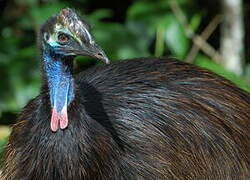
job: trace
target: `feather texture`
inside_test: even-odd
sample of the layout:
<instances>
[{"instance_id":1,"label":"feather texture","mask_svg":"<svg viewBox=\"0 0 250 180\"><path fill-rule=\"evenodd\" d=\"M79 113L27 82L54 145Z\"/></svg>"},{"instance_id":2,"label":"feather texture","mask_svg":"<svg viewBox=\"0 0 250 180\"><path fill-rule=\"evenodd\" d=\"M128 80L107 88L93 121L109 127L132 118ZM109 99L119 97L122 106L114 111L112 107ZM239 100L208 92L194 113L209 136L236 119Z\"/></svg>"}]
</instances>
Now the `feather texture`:
<instances>
[{"instance_id":1,"label":"feather texture","mask_svg":"<svg viewBox=\"0 0 250 180\"><path fill-rule=\"evenodd\" d=\"M50 129L51 112L48 88L44 87L43 92L26 106L20 116L18 122L14 125L7 149L3 172L3 178L8 180L27 179L76 180L80 179L91 180L128 180L181 179L230 179L234 180L241 179L250 179L250 140L249 122L250 118L250 95L227 80L207 70L175 59L165 58L138 58L95 67L75 76L75 97L68 107L68 117L70 122L67 128L53 133Z\"/></svg>"}]
</instances>

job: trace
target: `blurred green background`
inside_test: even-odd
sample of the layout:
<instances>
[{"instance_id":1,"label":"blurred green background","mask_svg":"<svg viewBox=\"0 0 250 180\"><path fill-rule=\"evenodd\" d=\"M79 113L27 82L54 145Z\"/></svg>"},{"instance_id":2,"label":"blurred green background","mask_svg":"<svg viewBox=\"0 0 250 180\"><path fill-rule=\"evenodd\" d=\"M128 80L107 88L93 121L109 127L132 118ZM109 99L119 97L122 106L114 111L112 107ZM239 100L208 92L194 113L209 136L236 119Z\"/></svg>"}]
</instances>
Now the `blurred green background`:
<instances>
[{"instance_id":1,"label":"blurred green background","mask_svg":"<svg viewBox=\"0 0 250 180\"><path fill-rule=\"evenodd\" d=\"M78 0L70 1L66 0L62 1L56 0L0 0L2 9L0 19L0 79L0 152L2 150L10 131L10 125L14 123L18 113L25 104L32 98L38 95L40 86L39 55L36 44L36 35L40 26L48 17L57 12L64 7L70 7L75 9L85 17L92 26L92 33L97 41L103 48L112 61L143 56L170 56L185 59L193 44L192 40L186 34L183 25L178 20L171 7L170 0L111 0L102 2L99 0ZM238 76L227 70L221 65L215 63L213 59L206 55L201 51L192 59L192 63L205 67L229 79L244 89L250 90L250 28L250 21L246 21L250 16L250 2L245 0L243 8L245 23L245 58L244 71L243 75ZM209 1L199 0L176 0L193 32L200 34L216 15L220 13L220 0L213 0ZM214 49L218 50L220 46L220 26L218 26L208 40L208 42ZM77 71L81 71L98 63L97 61L87 58L79 58L77 62Z\"/></svg>"}]
</instances>

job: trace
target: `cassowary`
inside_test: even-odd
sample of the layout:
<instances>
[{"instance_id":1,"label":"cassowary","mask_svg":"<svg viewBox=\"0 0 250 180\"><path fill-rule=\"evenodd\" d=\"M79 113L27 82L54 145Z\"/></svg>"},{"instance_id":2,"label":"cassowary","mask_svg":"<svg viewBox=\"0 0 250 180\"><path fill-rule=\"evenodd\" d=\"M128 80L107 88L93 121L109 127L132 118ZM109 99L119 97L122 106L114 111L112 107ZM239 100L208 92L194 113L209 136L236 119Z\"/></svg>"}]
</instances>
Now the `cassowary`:
<instances>
[{"instance_id":1,"label":"cassowary","mask_svg":"<svg viewBox=\"0 0 250 180\"><path fill-rule=\"evenodd\" d=\"M94 57L108 63L108 59L102 49L98 46L90 33L89 26L72 9L66 8L59 13L53 16L42 26L39 39L40 43L43 81L40 95L29 102L20 115L14 127L7 146L3 169L2 178L8 180L127 180L198 179L225 180L250 179L250 133L249 129L250 113L250 94L239 88L229 81L205 69L171 58L140 58L120 61L91 68L77 75L73 74L73 58L82 55Z\"/></svg>"}]
</instances>

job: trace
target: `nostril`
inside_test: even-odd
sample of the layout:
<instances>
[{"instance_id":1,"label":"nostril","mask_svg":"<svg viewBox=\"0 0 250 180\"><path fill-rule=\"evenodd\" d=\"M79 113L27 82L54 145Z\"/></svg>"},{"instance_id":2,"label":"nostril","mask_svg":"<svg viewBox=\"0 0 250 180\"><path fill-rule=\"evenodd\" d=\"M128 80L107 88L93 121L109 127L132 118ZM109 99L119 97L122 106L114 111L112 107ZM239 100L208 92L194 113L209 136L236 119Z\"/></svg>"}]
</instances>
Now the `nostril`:
<instances>
[{"instance_id":1,"label":"nostril","mask_svg":"<svg viewBox=\"0 0 250 180\"><path fill-rule=\"evenodd\" d=\"M101 53L96 54L99 56L103 56L103 54Z\"/></svg>"}]
</instances>

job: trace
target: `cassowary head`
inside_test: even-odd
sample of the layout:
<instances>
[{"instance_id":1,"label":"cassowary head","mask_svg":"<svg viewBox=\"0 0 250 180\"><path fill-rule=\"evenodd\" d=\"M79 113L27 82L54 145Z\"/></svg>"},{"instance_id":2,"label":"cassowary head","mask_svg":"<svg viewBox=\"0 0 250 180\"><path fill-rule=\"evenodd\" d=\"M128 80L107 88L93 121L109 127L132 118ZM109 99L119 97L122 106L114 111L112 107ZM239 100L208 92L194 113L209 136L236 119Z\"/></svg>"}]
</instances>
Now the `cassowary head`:
<instances>
[{"instance_id":1,"label":"cassowary head","mask_svg":"<svg viewBox=\"0 0 250 180\"><path fill-rule=\"evenodd\" d=\"M53 16L42 26L40 34L40 41L43 49L47 48L54 51L56 54L64 56L90 56L104 61L105 63L109 63L109 61L102 49L98 46L93 38L90 33L90 28L88 24L81 18L75 13L75 11L69 8L65 8L60 11L60 13Z\"/></svg>"}]
</instances>

